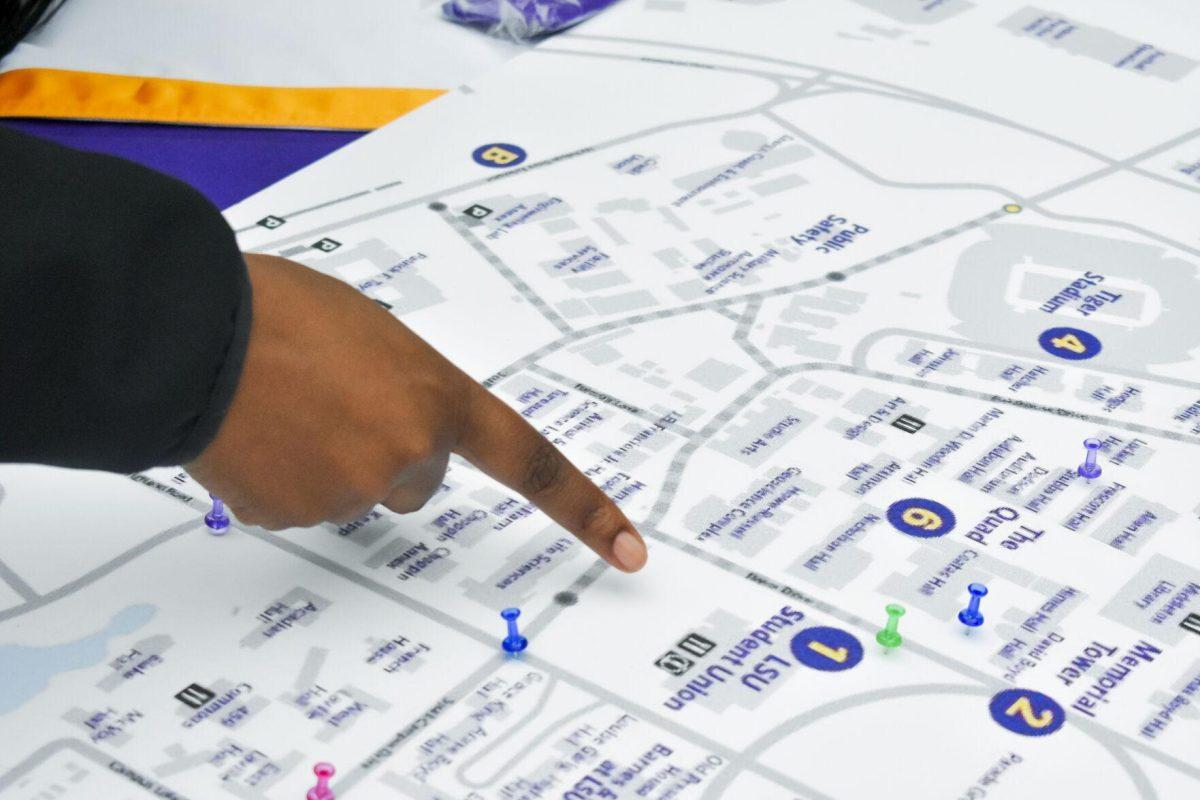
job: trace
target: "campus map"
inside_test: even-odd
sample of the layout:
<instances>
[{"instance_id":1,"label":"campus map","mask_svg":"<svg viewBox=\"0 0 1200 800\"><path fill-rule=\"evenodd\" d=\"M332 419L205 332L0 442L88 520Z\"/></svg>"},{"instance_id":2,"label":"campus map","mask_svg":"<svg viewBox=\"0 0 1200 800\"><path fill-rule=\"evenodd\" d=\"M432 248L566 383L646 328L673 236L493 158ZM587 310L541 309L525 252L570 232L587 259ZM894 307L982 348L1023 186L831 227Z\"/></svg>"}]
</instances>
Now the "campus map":
<instances>
[{"instance_id":1,"label":"campus map","mask_svg":"<svg viewBox=\"0 0 1200 800\"><path fill-rule=\"evenodd\" d=\"M380 508L352 523L272 533L237 523L217 537L204 524L209 496L177 467L126 476L0 465L0 798L304 798L316 764L331 763L336 797L495 800L611 798L1200 798L1200 11L1193 3L981 0L628 0L229 211L244 249L286 256L346 281L392 312L531 422L618 503L650 542L649 565L635 576L615 572L526 502L457 459L426 509L403 517ZM501 649L504 608L517 607L528 649L514 657Z\"/></svg>"}]
</instances>

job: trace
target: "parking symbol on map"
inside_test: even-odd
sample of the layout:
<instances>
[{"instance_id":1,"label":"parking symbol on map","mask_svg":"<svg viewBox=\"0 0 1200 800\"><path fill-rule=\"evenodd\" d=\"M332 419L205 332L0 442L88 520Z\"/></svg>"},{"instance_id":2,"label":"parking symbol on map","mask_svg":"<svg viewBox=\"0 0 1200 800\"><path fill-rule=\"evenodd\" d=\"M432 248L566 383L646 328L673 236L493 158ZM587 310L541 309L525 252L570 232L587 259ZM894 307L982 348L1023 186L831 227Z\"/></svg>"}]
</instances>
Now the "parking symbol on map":
<instances>
[{"instance_id":1,"label":"parking symbol on map","mask_svg":"<svg viewBox=\"0 0 1200 800\"><path fill-rule=\"evenodd\" d=\"M1061 728L1065 720L1065 712L1061 705L1048 695L1032 690L1015 688L1001 691L993 696L989 704L989 711L994 721L1006 729L1023 736L1043 736L1051 734Z\"/></svg>"},{"instance_id":2,"label":"parking symbol on map","mask_svg":"<svg viewBox=\"0 0 1200 800\"><path fill-rule=\"evenodd\" d=\"M275 229L285 224L286 220L282 218L273 215L269 215L257 221L256 224L267 229Z\"/></svg>"},{"instance_id":3,"label":"parking symbol on map","mask_svg":"<svg viewBox=\"0 0 1200 800\"><path fill-rule=\"evenodd\" d=\"M926 498L908 498L891 503L886 513L887 519L893 527L905 534L920 538L931 538L943 536L951 532L955 526L956 520L954 513L946 506L936 501Z\"/></svg>"},{"instance_id":4,"label":"parking symbol on map","mask_svg":"<svg viewBox=\"0 0 1200 800\"><path fill-rule=\"evenodd\" d=\"M842 671L854 668L863 658L863 648L859 640L847 631L835 627L819 626L806 629L798 633L792 638L790 646L793 656L804 665L820 671Z\"/></svg>"},{"instance_id":5,"label":"parking symbol on map","mask_svg":"<svg viewBox=\"0 0 1200 800\"><path fill-rule=\"evenodd\" d=\"M1054 327L1046 330L1039 335L1038 341L1043 350L1057 357L1069 360L1084 360L1092 358L1099 354L1102 348L1100 340L1092 334L1081 329L1069 327Z\"/></svg>"},{"instance_id":6,"label":"parking symbol on map","mask_svg":"<svg viewBox=\"0 0 1200 800\"><path fill-rule=\"evenodd\" d=\"M463 211L464 215L477 219L482 219L491 214L493 210L478 204L474 204Z\"/></svg>"},{"instance_id":7,"label":"parking symbol on map","mask_svg":"<svg viewBox=\"0 0 1200 800\"><path fill-rule=\"evenodd\" d=\"M319 250L323 252L331 252L339 248L343 244L335 240L326 237L319 240L311 245L311 248Z\"/></svg>"},{"instance_id":8,"label":"parking symbol on map","mask_svg":"<svg viewBox=\"0 0 1200 800\"><path fill-rule=\"evenodd\" d=\"M896 419L891 422L891 426L910 434L914 434L925 426L925 421L908 414L901 414Z\"/></svg>"},{"instance_id":9,"label":"parking symbol on map","mask_svg":"<svg viewBox=\"0 0 1200 800\"><path fill-rule=\"evenodd\" d=\"M516 166L520 164L526 159L527 155L523 148L512 144L504 143L489 143L476 148L471 155L474 161L483 166L495 168L503 168Z\"/></svg>"}]
</instances>

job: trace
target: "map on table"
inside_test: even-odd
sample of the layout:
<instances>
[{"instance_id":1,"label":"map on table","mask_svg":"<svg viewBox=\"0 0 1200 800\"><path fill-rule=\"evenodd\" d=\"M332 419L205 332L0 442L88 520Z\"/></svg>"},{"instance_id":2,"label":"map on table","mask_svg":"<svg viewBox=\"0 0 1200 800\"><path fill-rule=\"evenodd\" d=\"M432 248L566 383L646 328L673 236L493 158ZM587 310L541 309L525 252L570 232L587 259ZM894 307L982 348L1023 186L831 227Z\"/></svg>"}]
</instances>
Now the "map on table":
<instances>
[{"instance_id":1,"label":"map on table","mask_svg":"<svg viewBox=\"0 0 1200 800\"><path fill-rule=\"evenodd\" d=\"M848 0L820 3L629 0L231 210L244 249L284 255L347 281L389 309L524 415L618 502L650 540L650 564L637 576L617 574L525 502L458 461L426 510L402 518L380 509L352 524L273 533L238 525L216 538L202 524L208 497L175 468L122 477L25 466L0 466L0 788L3 798L302 798L318 761L333 762L337 797L502 800L543 798L1200 797L1200 279L1200 11L1191 3ZM528 651L506 658L500 609L520 606ZM972 582L987 586L976 628L960 622ZM876 640L893 604L905 607L892 649ZM1081 475L1085 439L1098 439L1096 477Z\"/></svg>"}]
</instances>

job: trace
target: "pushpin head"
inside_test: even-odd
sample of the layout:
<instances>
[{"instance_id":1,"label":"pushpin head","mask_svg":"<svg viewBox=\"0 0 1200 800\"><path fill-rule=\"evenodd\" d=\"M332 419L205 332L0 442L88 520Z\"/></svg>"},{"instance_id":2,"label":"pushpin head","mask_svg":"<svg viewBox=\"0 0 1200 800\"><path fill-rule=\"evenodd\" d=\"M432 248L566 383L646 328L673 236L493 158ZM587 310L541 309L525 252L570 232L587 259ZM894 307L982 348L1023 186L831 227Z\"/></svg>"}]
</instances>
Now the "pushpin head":
<instances>
[{"instance_id":1,"label":"pushpin head","mask_svg":"<svg viewBox=\"0 0 1200 800\"><path fill-rule=\"evenodd\" d=\"M336 770L333 765L327 762L319 762L313 766L313 771L317 778L317 784L306 793L306 800L335 800L335 796L328 784L330 778L334 775Z\"/></svg>"},{"instance_id":2,"label":"pushpin head","mask_svg":"<svg viewBox=\"0 0 1200 800\"><path fill-rule=\"evenodd\" d=\"M225 511L223 502L219 497L209 494L212 501L212 509L204 518L205 524L213 535L223 535L230 525L230 520Z\"/></svg>"},{"instance_id":3,"label":"pushpin head","mask_svg":"<svg viewBox=\"0 0 1200 800\"><path fill-rule=\"evenodd\" d=\"M1085 462L1079 466L1077 471L1080 476L1090 480L1099 477L1102 471L1097 461L1098 453L1102 445L1101 439L1093 438L1084 439L1085 455Z\"/></svg>"},{"instance_id":4,"label":"pushpin head","mask_svg":"<svg viewBox=\"0 0 1200 800\"><path fill-rule=\"evenodd\" d=\"M528 647L528 640L524 637L520 635L507 637L502 642L502 647L507 653L514 654L520 653Z\"/></svg>"},{"instance_id":5,"label":"pushpin head","mask_svg":"<svg viewBox=\"0 0 1200 800\"><path fill-rule=\"evenodd\" d=\"M505 652L514 655L520 653L528 647L528 640L519 634L516 620L520 615L520 610L516 608L505 608L499 614L506 620L508 628L507 635L502 641L502 647Z\"/></svg>"},{"instance_id":6,"label":"pushpin head","mask_svg":"<svg viewBox=\"0 0 1200 800\"><path fill-rule=\"evenodd\" d=\"M958 613L958 618L961 623L969 627L980 627L985 619L979 609L980 599L988 593L987 587L979 583L971 583L968 587L970 598L969 605Z\"/></svg>"},{"instance_id":7,"label":"pushpin head","mask_svg":"<svg viewBox=\"0 0 1200 800\"><path fill-rule=\"evenodd\" d=\"M899 618L905 614L905 608L898 604L888 604L885 609L888 615L888 620L885 628L877 632L876 641L884 647L890 649L900 646L903 640L898 630Z\"/></svg>"}]
</instances>

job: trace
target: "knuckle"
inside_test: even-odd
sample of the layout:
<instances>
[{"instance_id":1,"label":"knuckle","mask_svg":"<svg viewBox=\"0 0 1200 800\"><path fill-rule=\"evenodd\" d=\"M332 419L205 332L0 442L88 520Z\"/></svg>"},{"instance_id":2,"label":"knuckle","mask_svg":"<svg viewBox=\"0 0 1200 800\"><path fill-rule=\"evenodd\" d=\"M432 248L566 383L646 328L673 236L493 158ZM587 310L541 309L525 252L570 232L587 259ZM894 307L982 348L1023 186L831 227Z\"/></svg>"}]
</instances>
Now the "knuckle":
<instances>
[{"instance_id":1,"label":"knuckle","mask_svg":"<svg viewBox=\"0 0 1200 800\"><path fill-rule=\"evenodd\" d=\"M332 516L330 521L340 526L348 524L364 517L374 509L374 503L353 506L344 508Z\"/></svg>"},{"instance_id":2,"label":"knuckle","mask_svg":"<svg viewBox=\"0 0 1200 800\"><path fill-rule=\"evenodd\" d=\"M566 464L565 456L549 442L542 438L527 459L526 470L522 486L526 494L542 494L556 487L562 478Z\"/></svg>"},{"instance_id":3,"label":"knuckle","mask_svg":"<svg viewBox=\"0 0 1200 800\"><path fill-rule=\"evenodd\" d=\"M402 469L429 460L437 452L436 441L431 435L409 435L396 449L396 457Z\"/></svg>"},{"instance_id":4,"label":"knuckle","mask_svg":"<svg viewBox=\"0 0 1200 800\"><path fill-rule=\"evenodd\" d=\"M355 501L358 505L366 505L375 503L386 496L391 489L392 477L381 470L372 470L370 471L360 471L350 482L349 491L354 495Z\"/></svg>"},{"instance_id":5,"label":"knuckle","mask_svg":"<svg viewBox=\"0 0 1200 800\"><path fill-rule=\"evenodd\" d=\"M386 507L400 514L414 513L424 507L432 496L436 486L419 486L410 484L392 494L385 503Z\"/></svg>"},{"instance_id":6,"label":"knuckle","mask_svg":"<svg viewBox=\"0 0 1200 800\"><path fill-rule=\"evenodd\" d=\"M308 511L296 516L288 527L309 528L314 527L325 521L325 515L319 512L313 511Z\"/></svg>"},{"instance_id":7,"label":"knuckle","mask_svg":"<svg viewBox=\"0 0 1200 800\"><path fill-rule=\"evenodd\" d=\"M598 500L581 514L580 525L582 530L589 534L597 535L615 529L620 521L619 513L612 503L606 501L602 502Z\"/></svg>"},{"instance_id":8,"label":"knuckle","mask_svg":"<svg viewBox=\"0 0 1200 800\"><path fill-rule=\"evenodd\" d=\"M390 499L385 505L391 510L399 514L405 514L412 513L419 510L423 507L425 501L422 499L410 497Z\"/></svg>"}]
</instances>

